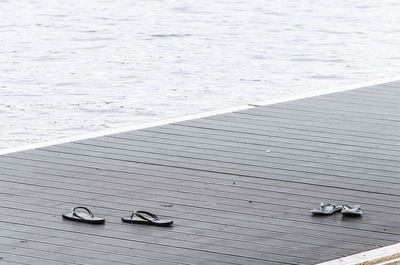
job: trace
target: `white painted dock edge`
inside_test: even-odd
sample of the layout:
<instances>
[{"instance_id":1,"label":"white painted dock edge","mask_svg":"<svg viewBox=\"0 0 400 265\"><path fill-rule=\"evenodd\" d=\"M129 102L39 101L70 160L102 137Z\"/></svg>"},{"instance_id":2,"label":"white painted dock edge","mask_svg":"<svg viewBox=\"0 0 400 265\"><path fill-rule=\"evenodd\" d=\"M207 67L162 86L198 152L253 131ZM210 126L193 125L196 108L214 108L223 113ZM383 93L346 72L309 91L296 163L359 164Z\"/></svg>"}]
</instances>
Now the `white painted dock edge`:
<instances>
[{"instance_id":1,"label":"white painted dock edge","mask_svg":"<svg viewBox=\"0 0 400 265\"><path fill-rule=\"evenodd\" d=\"M364 252L345 257L330 261L317 264L318 265L391 265L400 264L400 243L399 243L388 246L379 248Z\"/></svg>"}]
</instances>

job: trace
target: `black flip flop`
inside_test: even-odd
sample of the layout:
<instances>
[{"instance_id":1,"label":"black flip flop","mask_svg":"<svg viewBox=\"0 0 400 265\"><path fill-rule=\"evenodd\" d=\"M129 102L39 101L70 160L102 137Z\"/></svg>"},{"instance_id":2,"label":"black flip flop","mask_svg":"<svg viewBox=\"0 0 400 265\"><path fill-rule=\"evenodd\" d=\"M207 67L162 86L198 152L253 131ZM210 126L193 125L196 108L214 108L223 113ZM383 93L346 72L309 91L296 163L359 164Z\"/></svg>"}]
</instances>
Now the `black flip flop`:
<instances>
[{"instance_id":1,"label":"black flip flop","mask_svg":"<svg viewBox=\"0 0 400 265\"><path fill-rule=\"evenodd\" d=\"M337 206L334 204L329 204L331 203L325 204L326 203L321 203L319 208L311 210L310 212L315 215L330 215L338 211L340 211L342 210L342 206Z\"/></svg>"},{"instance_id":2,"label":"black flip flop","mask_svg":"<svg viewBox=\"0 0 400 265\"><path fill-rule=\"evenodd\" d=\"M152 213L145 211L136 211L131 214L131 216L125 217L121 217L122 222L141 224L151 225L160 226L169 226L173 224L172 220L165 219L161 219L156 215Z\"/></svg>"},{"instance_id":3,"label":"black flip flop","mask_svg":"<svg viewBox=\"0 0 400 265\"><path fill-rule=\"evenodd\" d=\"M95 217L94 215L88 208L81 206L77 206L79 207L72 208L70 213L64 213L62 214L63 218L67 219L68 220L80 222L95 224L102 224L105 222L105 218ZM80 211L76 211L79 210L83 210L86 212Z\"/></svg>"}]
</instances>

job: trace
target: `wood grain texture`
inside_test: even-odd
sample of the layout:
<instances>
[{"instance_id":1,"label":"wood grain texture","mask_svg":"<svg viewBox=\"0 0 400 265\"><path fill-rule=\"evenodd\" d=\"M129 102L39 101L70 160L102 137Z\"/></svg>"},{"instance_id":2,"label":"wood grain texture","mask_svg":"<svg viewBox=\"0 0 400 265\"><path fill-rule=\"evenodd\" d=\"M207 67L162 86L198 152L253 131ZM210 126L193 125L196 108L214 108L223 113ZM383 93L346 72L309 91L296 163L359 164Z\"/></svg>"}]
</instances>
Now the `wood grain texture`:
<instances>
[{"instance_id":1,"label":"wood grain texture","mask_svg":"<svg viewBox=\"0 0 400 265\"><path fill-rule=\"evenodd\" d=\"M0 157L0 264L10 264L278 264L313 264L395 243L400 240L400 109L400 81L379 85L224 114L166 125L4 155ZM309 211L321 202L360 204L365 213L362 218L347 218L337 214L327 217L312 217ZM120 218L135 210L147 210L174 220L174 226L166 228L121 223ZM62 213L77 205L89 206L97 215L106 217L106 225L98 226L71 222L61 219Z\"/></svg>"}]
</instances>

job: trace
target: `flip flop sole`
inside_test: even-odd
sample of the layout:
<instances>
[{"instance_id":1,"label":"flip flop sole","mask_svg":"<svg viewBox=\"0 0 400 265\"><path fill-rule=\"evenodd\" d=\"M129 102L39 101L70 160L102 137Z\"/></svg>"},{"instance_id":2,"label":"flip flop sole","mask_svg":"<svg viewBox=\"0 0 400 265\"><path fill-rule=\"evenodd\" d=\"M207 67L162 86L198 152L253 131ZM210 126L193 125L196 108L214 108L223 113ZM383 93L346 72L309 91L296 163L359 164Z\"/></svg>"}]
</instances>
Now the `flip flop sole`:
<instances>
[{"instance_id":1,"label":"flip flop sole","mask_svg":"<svg viewBox=\"0 0 400 265\"><path fill-rule=\"evenodd\" d=\"M331 215L337 212L343 210L339 207L335 207L337 208L330 210L332 211L326 211L316 210L318 209L314 210L309 211L314 215Z\"/></svg>"},{"instance_id":2,"label":"flip flop sole","mask_svg":"<svg viewBox=\"0 0 400 265\"><path fill-rule=\"evenodd\" d=\"M91 219L85 218L79 218L73 215L73 213L66 213L61 216L65 219L73 221L86 223L95 224L102 224L106 221L104 220L106 219L102 218L95 217Z\"/></svg>"},{"instance_id":3,"label":"flip flop sole","mask_svg":"<svg viewBox=\"0 0 400 265\"><path fill-rule=\"evenodd\" d=\"M362 215L362 213L358 212L342 212L342 215L352 217L358 217Z\"/></svg>"},{"instance_id":4,"label":"flip flop sole","mask_svg":"<svg viewBox=\"0 0 400 265\"><path fill-rule=\"evenodd\" d=\"M128 217L121 217L121 219L123 222L130 223L147 225L160 226L170 226L174 223L173 222L172 220L168 220L150 221L144 220L140 218L131 218L130 216Z\"/></svg>"},{"instance_id":5,"label":"flip flop sole","mask_svg":"<svg viewBox=\"0 0 400 265\"><path fill-rule=\"evenodd\" d=\"M314 211L316 212L311 211L311 212L313 215L324 216L331 215L335 212L326 212Z\"/></svg>"}]
</instances>

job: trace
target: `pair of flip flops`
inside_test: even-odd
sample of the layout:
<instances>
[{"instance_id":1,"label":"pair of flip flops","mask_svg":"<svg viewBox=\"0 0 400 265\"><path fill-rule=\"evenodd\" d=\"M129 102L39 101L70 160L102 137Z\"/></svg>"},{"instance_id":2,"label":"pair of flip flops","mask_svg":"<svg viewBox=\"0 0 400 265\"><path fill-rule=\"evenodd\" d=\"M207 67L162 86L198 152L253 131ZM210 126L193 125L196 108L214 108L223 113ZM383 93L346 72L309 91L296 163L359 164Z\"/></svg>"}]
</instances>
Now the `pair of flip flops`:
<instances>
[{"instance_id":1,"label":"pair of flip flops","mask_svg":"<svg viewBox=\"0 0 400 265\"><path fill-rule=\"evenodd\" d=\"M311 213L317 215L330 215L336 212L340 212L345 216L353 216L353 217L357 216L361 216L363 213L361 209L360 205L351 205L345 204L341 205L337 205L329 203L328 204L322 203L321 203L319 208L311 210Z\"/></svg>"},{"instance_id":2,"label":"pair of flip flops","mask_svg":"<svg viewBox=\"0 0 400 265\"><path fill-rule=\"evenodd\" d=\"M121 218L123 222L139 224L153 225L158 226L169 226L173 224L173 220L161 219L156 215L152 213L145 211L136 211L129 216ZM62 213L63 218L68 220L87 223L94 224L102 224L105 222L105 218L97 217L93 214L91 210L87 208L82 206L78 206L71 209L70 213Z\"/></svg>"}]
</instances>

